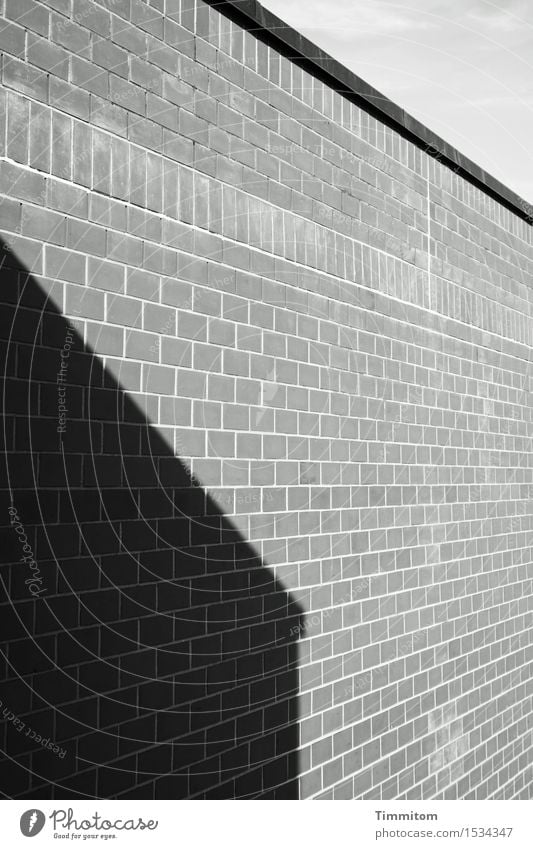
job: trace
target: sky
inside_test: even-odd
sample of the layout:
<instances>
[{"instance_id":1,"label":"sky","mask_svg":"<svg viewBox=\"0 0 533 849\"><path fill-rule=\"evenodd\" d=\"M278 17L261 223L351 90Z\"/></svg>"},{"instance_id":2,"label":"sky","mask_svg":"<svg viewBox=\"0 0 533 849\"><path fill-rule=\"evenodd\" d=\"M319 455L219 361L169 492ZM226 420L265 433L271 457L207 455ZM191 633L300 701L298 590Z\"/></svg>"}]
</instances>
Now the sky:
<instances>
[{"instance_id":1,"label":"sky","mask_svg":"<svg viewBox=\"0 0 533 849\"><path fill-rule=\"evenodd\" d=\"M397 0L260 0L263 5L361 77L527 201L533 203L533 0L410 0L407 4Z\"/></svg>"}]
</instances>

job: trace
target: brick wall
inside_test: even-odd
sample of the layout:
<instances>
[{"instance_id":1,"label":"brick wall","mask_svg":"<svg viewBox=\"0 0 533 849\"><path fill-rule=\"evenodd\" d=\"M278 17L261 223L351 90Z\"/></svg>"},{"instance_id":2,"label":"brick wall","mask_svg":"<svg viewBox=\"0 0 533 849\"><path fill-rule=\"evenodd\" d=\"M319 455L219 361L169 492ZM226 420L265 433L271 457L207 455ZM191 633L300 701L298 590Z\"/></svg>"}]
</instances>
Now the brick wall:
<instances>
[{"instance_id":1,"label":"brick wall","mask_svg":"<svg viewBox=\"0 0 533 849\"><path fill-rule=\"evenodd\" d=\"M7 486L2 495L2 793L19 798L530 798L532 784L532 596L531 225L494 198L202 0L1 0L0 225L2 230L3 432Z\"/></svg>"}]
</instances>

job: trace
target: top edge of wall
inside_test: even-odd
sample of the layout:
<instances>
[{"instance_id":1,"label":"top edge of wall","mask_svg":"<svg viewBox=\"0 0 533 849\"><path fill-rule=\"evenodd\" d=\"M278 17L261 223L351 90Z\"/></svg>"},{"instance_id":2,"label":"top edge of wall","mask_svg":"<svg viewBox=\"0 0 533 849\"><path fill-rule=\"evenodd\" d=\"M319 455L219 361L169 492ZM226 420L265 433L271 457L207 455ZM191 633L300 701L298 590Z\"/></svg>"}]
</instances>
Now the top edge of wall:
<instances>
[{"instance_id":1,"label":"top edge of wall","mask_svg":"<svg viewBox=\"0 0 533 849\"><path fill-rule=\"evenodd\" d=\"M413 143L499 202L529 224L533 224L533 206L436 134L293 28L254 0L204 0L207 4L234 21L311 73L320 78L336 91L355 102Z\"/></svg>"}]
</instances>

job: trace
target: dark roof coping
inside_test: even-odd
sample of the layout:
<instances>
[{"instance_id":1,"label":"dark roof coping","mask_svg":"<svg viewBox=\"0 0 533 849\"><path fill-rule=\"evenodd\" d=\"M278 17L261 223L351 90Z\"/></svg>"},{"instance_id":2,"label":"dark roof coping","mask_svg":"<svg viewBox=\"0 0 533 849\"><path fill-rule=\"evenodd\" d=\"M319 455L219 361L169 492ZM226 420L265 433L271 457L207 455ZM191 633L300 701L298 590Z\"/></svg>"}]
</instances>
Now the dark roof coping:
<instances>
[{"instance_id":1,"label":"dark roof coping","mask_svg":"<svg viewBox=\"0 0 533 849\"><path fill-rule=\"evenodd\" d=\"M425 151L439 160L530 224L533 224L533 206L402 109L339 62L254 0L205 0L208 4L249 31L309 72L321 79L335 90L348 98Z\"/></svg>"}]
</instances>

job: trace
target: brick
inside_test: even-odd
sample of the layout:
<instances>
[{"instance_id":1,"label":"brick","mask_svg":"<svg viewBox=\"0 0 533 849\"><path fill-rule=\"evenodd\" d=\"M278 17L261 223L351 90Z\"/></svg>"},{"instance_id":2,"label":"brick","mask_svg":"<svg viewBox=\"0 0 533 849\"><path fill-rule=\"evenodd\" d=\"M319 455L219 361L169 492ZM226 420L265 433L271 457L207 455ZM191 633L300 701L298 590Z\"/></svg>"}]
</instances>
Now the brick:
<instances>
[{"instance_id":1,"label":"brick","mask_svg":"<svg viewBox=\"0 0 533 849\"><path fill-rule=\"evenodd\" d=\"M192 87L189 83L178 77L164 73L162 78L163 88L163 98L167 101L169 101L178 106L182 106L190 110L194 102L194 91Z\"/></svg>"},{"instance_id":2,"label":"brick","mask_svg":"<svg viewBox=\"0 0 533 849\"><path fill-rule=\"evenodd\" d=\"M130 56L130 73L129 78L131 82L141 87L148 92L152 92L157 95L161 95L163 86L163 73L145 60L135 56Z\"/></svg>"},{"instance_id":3,"label":"brick","mask_svg":"<svg viewBox=\"0 0 533 849\"><path fill-rule=\"evenodd\" d=\"M61 79L54 77L50 77L50 92L49 99L50 105L58 108L76 117L87 120L90 114L90 101L88 92L82 91L77 87Z\"/></svg>"},{"instance_id":4,"label":"brick","mask_svg":"<svg viewBox=\"0 0 533 849\"><path fill-rule=\"evenodd\" d=\"M85 29L104 37L109 37L111 29L111 16L110 12L100 6L96 5L90 0L73 0L72 11L72 19Z\"/></svg>"},{"instance_id":5,"label":"brick","mask_svg":"<svg viewBox=\"0 0 533 849\"><path fill-rule=\"evenodd\" d=\"M128 120L128 136L131 141L152 151L160 151L162 146L163 132L163 128L152 120L130 114Z\"/></svg>"},{"instance_id":6,"label":"brick","mask_svg":"<svg viewBox=\"0 0 533 849\"><path fill-rule=\"evenodd\" d=\"M207 283L208 269L208 265L205 260L179 253L178 258L178 277L183 280L195 283Z\"/></svg>"},{"instance_id":7,"label":"brick","mask_svg":"<svg viewBox=\"0 0 533 849\"><path fill-rule=\"evenodd\" d=\"M174 395L175 391L175 369L163 366L153 365L145 365L143 368L143 390L147 392L156 393L160 395Z\"/></svg>"},{"instance_id":8,"label":"brick","mask_svg":"<svg viewBox=\"0 0 533 849\"><path fill-rule=\"evenodd\" d=\"M79 285L67 284L65 291L65 298L66 310L68 314L88 318L103 320L105 315L105 297L104 293L91 290Z\"/></svg>"},{"instance_id":9,"label":"brick","mask_svg":"<svg viewBox=\"0 0 533 849\"><path fill-rule=\"evenodd\" d=\"M147 156L147 170L146 174L147 192L147 207L156 212L161 212L163 207L163 170L161 157L149 153ZM165 248L161 248L160 252L162 265L165 266L169 262L171 266L165 273L170 274L175 271L175 260L174 253L169 251Z\"/></svg>"},{"instance_id":10,"label":"brick","mask_svg":"<svg viewBox=\"0 0 533 849\"><path fill-rule=\"evenodd\" d=\"M174 251L162 247L145 244L144 249L143 266L152 271L159 272L163 275L170 276L176 273L176 255Z\"/></svg>"},{"instance_id":11,"label":"brick","mask_svg":"<svg viewBox=\"0 0 533 849\"><path fill-rule=\"evenodd\" d=\"M28 272L39 274L43 274L43 247L37 242L24 238L17 234L9 234L3 238L3 244L4 256L7 256L6 267L10 267L11 263L9 262L11 253L17 258L15 264L17 268L20 261Z\"/></svg>"},{"instance_id":12,"label":"brick","mask_svg":"<svg viewBox=\"0 0 533 849\"><path fill-rule=\"evenodd\" d=\"M37 103L32 103L30 107L29 161L30 166L38 170L49 172L51 167L51 116L49 110Z\"/></svg>"},{"instance_id":13,"label":"brick","mask_svg":"<svg viewBox=\"0 0 533 849\"><path fill-rule=\"evenodd\" d=\"M130 182L129 163L129 148L126 142L116 138L112 138L110 145L111 153L110 176L110 193L115 197L121 198L125 200L129 199ZM109 129L111 124L115 123L115 117L121 118L121 116L110 115L106 109L106 116L101 123Z\"/></svg>"},{"instance_id":14,"label":"brick","mask_svg":"<svg viewBox=\"0 0 533 849\"><path fill-rule=\"evenodd\" d=\"M175 163L167 162L166 159L163 163L162 188L163 193L162 204L163 212L168 216L176 219L178 211L178 191L179 171L178 167Z\"/></svg>"},{"instance_id":15,"label":"brick","mask_svg":"<svg viewBox=\"0 0 533 849\"><path fill-rule=\"evenodd\" d=\"M50 181L48 188L47 205L53 209L81 218L87 217L88 213L88 197L86 192L80 188L55 181Z\"/></svg>"},{"instance_id":16,"label":"brick","mask_svg":"<svg viewBox=\"0 0 533 849\"><path fill-rule=\"evenodd\" d=\"M159 300L159 294L161 287L161 280L159 276L142 270L132 269L127 270L126 290L127 294L146 299L157 301Z\"/></svg>"},{"instance_id":17,"label":"brick","mask_svg":"<svg viewBox=\"0 0 533 849\"><path fill-rule=\"evenodd\" d=\"M58 15L52 14L51 21L51 35L53 42L82 57L89 58L90 42L90 33L84 28L62 16Z\"/></svg>"},{"instance_id":18,"label":"brick","mask_svg":"<svg viewBox=\"0 0 533 849\"><path fill-rule=\"evenodd\" d=\"M183 369L178 369L177 382L177 393L179 396L195 398L205 398L206 392L206 375L188 371Z\"/></svg>"},{"instance_id":19,"label":"brick","mask_svg":"<svg viewBox=\"0 0 533 849\"><path fill-rule=\"evenodd\" d=\"M110 194L111 188L111 171L112 167L111 156L111 137L106 133L100 132L95 130L92 134L92 170L91 168L92 179L91 188L96 190L105 194Z\"/></svg>"},{"instance_id":20,"label":"brick","mask_svg":"<svg viewBox=\"0 0 533 849\"><path fill-rule=\"evenodd\" d=\"M194 114L199 118L209 123L216 124L217 116L217 104L215 100L203 92L196 91L194 99Z\"/></svg>"},{"instance_id":21,"label":"brick","mask_svg":"<svg viewBox=\"0 0 533 849\"><path fill-rule=\"evenodd\" d=\"M195 312L206 314L212 316L220 317L222 309L222 298L219 292L203 288L195 287L193 297L193 308Z\"/></svg>"},{"instance_id":22,"label":"brick","mask_svg":"<svg viewBox=\"0 0 533 849\"><path fill-rule=\"evenodd\" d=\"M193 407L193 422L194 426L198 426L215 428L219 428L221 423L221 415L220 406L216 403L213 402L195 401Z\"/></svg>"},{"instance_id":23,"label":"brick","mask_svg":"<svg viewBox=\"0 0 533 849\"><path fill-rule=\"evenodd\" d=\"M146 56L147 50L147 40L146 33L122 19L118 17L113 17L112 24L112 32L111 37L114 42L124 48L133 55L141 57Z\"/></svg>"},{"instance_id":24,"label":"brick","mask_svg":"<svg viewBox=\"0 0 533 849\"><path fill-rule=\"evenodd\" d=\"M66 239L66 217L44 209L25 206L23 210L22 221L22 233L26 236L59 245L65 245Z\"/></svg>"},{"instance_id":25,"label":"brick","mask_svg":"<svg viewBox=\"0 0 533 849\"><path fill-rule=\"evenodd\" d=\"M48 98L48 76L43 71L33 67L15 58L4 57L2 65L2 78L4 85L30 97L46 102Z\"/></svg>"},{"instance_id":26,"label":"brick","mask_svg":"<svg viewBox=\"0 0 533 849\"><path fill-rule=\"evenodd\" d=\"M7 539L6 587L36 645L28 645L17 617L2 616L12 672L17 679L32 674L33 702L26 687L15 687L13 708L33 727L54 737L54 710L67 718L64 768L44 750L10 756L10 794L52 796L59 777L67 790L91 797L372 799L529 798L527 682L530 512L529 420L530 302L527 286L531 225L446 165L342 96L200 0L7 0L0 116L0 225L4 233L4 329L11 337L5 384L12 495L47 586L48 601L33 601L16 564L21 552ZM56 376L62 347L73 338L66 369L67 422L59 439ZM91 755L92 768L76 772L74 752ZM62 677L63 666L84 686L78 691ZM429 226L433 279L427 280ZM510 753L509 739L525 741L522 750ZM71 79L65 76L65 50L71 54ZM35 472L44 497L34 501ZM39 275L38 285L18 267Z\"/></svg>"},{"instance_id":27,"label":"brick","mask_svg":"<svg viewBox=\"0 0 533 849\"><path fill-rule=\"evenodd\" d=\"M69 56L67 52L59 46L52 44L46 39L36 35L28 34L27 49L26 53L28 62L52 74L65 80L68 79L69 69Z\"/></svg>"},{"instance_id":28,"label":"brick","mask_svg":"<svg viewBox=\"0 0 533 849\"><path fill-rule=\"evenodd\" d=\"M66 180L70 180L72 166L78 164L77 159L73 164L72 149L73 123L67 116L55 112L52 115L51 136L52 152L51 163L51 171L54 176L60 177Z\"/></svg>"},{"instance_id":29,"label":"brick","mask_svg":"<svg viewBox=\"0 0 533 849\"><path fill-rule=\"evenodd\" d=\"M155 8L148 6L140 0L131 0L131 19L133 24L145 30L157 38L163 38L163 17Z\"/></svg>"},{"instance_id":30,"label":"brick","mask_svg":"<svg viewBox=\"0 0 533 849\"><path fill-rule=\"evenodd\" d=\"M208 141L208 123L202 119L197 117L184 109L180 109L179 114L179 133L192 141L207 145Z\"/></svg>"},{"instance_id":31,"label":"brick","mask_svg":"<svg viewBox=\"0 0 533 849\"><path fill-rule=\"evenodd\" d=\"M127 333L126 338L126 357L136 359L154 362L158 362L159 358L158 347L158 338L155 334L151 334L140 331L132 330Z\"/></svg>"},{"instance_id":32,"label":"brick","mask_svg":"<svg viewBox=\"0 0 533 849\"><path fill-rule=\"evenodd\" d=\"M109 93L109 74L107 71L100 69L97 65L77 56L71 56L71 74L70 78L72 83L97 95L104 98L108 97Z\"/></svg>"},{"instance_id":33,"label":"brick","mask_svg":"<svg viewBox=\"0 0 533 849\"><path fill-rule=\"evenodd\" d=\"M106 252L106 231L102 228L88 222L68 219L67 224L67 244L70 248L95 255L104 256Z\"/></svg>"},{"instance_id":34,"label":"brick","mask_svg":"<svg viewBox=\"0 0 533 849\"><path fill-rule=\"evenodd\" d=\"M161 362L165 364L172 365L181 366L185 368L192 366L192 345L190 341L179 339L163 337L161 347Z\"/></svg>"},{"instance_id":35,"label":"brick","mask_svg":"<svg viewBox=\"0 0 533 849\"><path fill-rule=\"evenodd\" d=\"M86 333L87 343L100 354L105 354L120 357L122 357L124 352L124 330L119 327L113 327L107 326L101 323L96 324L90 321L86 323ZM119 377L123 386L125 369L120 370Z\"/></svg>"},{"instance_id":36,"label":"brick","mask_svg":"<svg viewBox=\"0 0 533 849\"><path fill-rule=\"evenodd\" d=\"M120 77L114 73L110 74L109 78L110 92L110 98L112 102L124 108L129 112L134 112L140 115L146 115L146 93L141 87L133 85Z\"/></svg>"},{"instance_id":37,"label":"brick","mask_svg":"<svg viewBox=\"0 0 533 849\"><path fill-rule=\"evenodd\" d=\"M125 270L123 266L117 263L113 263L91 257L88 257L88 284L96 288L116 292L120 292L124 291L125 281Z\"/></svg>"},{"instance_id":38,"label":"brick","mask_svg":"<svg viewBox=\"0 0 533 849\"><path fill-rule=\"evenodd\" d=\"M1 229L16 233L20 233L22 224L22 204L8 198L0 198L0 225Z\"/></svg>"},{"instance_id":39,"label":"brick","mask_svg":"<svg viewBox=\"0 0 533 849\"><path fill-rule=\"evenodd\" d=\"M247 430L249 426L249 408L244 405L225 405L223 413L223 426L225 429L240 430Z\"/></svg>"},{"instance_id":40,"label":"brick","mask_svg":"<svg viewBox=\"0 0 533 849\"><path fill-rule=\"evenodd\" d=\"M128 230L135 235L153 242L159 242L161 239L161 218L148 211L137 209L130 207L128 211Z\"/></svg>"},{"instance_id":41,"label":"brick","mask_svg":"<svg viewBox=\"0 0 533 849\"><path fill-rule=\"evenodd\" d=\"M193 367L201 371L215 372L220 372L222 365L222 353L220 349L212 345L197 342L194 346Z\"/></svg>"},{"instance_id":42,"label":"brick","mask_svg":"<svg viewBox=\"0 0 533 849\"><path fill-rule=\"evenodd\" d=\"M222 480L224 486L240 486L248 484L248 473L249 465L247 461L233 460L224 460L222 463Z\"/></svg>"},{"instance_id":43,"label":"brick","mask_svg":"<svg viewBox=\"0 0 533 849\"><path fill-rule=\"evenodd\" d=\"M16 21L26 28L44 36L48 35L49 29L50 12L40 4L32 0L6 0L5 11L7 18L13 21Z\"/></svg>"},{"instance_id":44,"label":"brick","mask_svg":"<svg viewBox=\"0 0 533 849\"><path fill-rule=\"evenodd\" d=\"M126 137L128 130L128 116L126 111L120 107L114 105L100 98L95 95L91 94L90 99L91 122L98 126L108 130L114 134ZM123 166L127 168L128 163L127 159ZM114 138L111 143L114 144L116 140Z\"/></svg>"},{"instance_id":45,"label":"brick","mask_svg":"<svg viewBox=\"0 0 533 849\"><path fill-rule=\"evenodd\" d=\"M146 198L146 154L138 150L132 150L131 153L129 173L130 195L131 202L144 206Z\"/></svg>"},{"instance_id":46,"label":"brick","mask_svg":"<svg viewBox=\"0 0 533 849\"><path fill-rule=\"evenodd\" d=\"M133 266L142 266L142 252L143 244L141 240L121 233L115 233L110 231L107 235L107 255L109 259L124 263Z\"/></svg>"},{"instance_id":47,"label":"brick","mask_svg":"<svg viewBox=\"0 0 533 849\"><path fill-rule=\"evenodd\" d=\"M71 251L47 245L45 251L45 271L47 276L75 283L84 284L85 282L87 260L85 256Z\"/></svg>"},{"instance_id":48,"label":"brick","mask_svg":"<svg viewBox=\"0 0 533 849\"><path fill-rule=\"evenodd\" d=\"M193 178L192 172L184 168L179 168L179 219L184 222L190 224L194 223L194 201Z\"/></svg>"},{"instance_id":49,"label":"brick","mask_svg":"<svg viewBox=\"0 0 533 849\"><path fill-rule=\"evenodd\" d=\"M148 39L148 61L162 69L172 74L179 74L179 56L176 51L167 45L153 39Z\"/></svg>"},{"instance_id":50,"label":"brick","mask_svg":"<svg viewBox=\"0 0 533 849\"><path fill-rule=\"evenodd\" d=\"M205 448L205 433L183 428L176 428L175 443L180 454L184 456L204 456Z\"/></svg>"},{"instance_id":51,"label":"brick","mask_svg":"<svg viewBox=\"0 0 533 849\"><path fill-rule=\"evenodd\" d=\"M178 52L190 58L194 58L195 39L187 29L173 21L165 20L165 40L170 46L175 47Z\"/></svg>"},{"instance_id":52,"label":"brick","mask_svg":"<svg viewBox=\"0 0 533 849\"><path fill-rule=\"evenodd\" d=\"M176 315L175 310L157 305L153 304L146 304L144 308L143 321L143 326L145 330L150 330L167 336L174 336L176 329Z\"/></svg>"},{"instance_id":53,"label":"brick","mask_svg":"<svg viewBox=\"0 0 533 849\"><path fill-rule=\"evenodd\" d=\"M23 60L25 47L25 31L22 26L4 20L0 29L0 49Z\"/></svg>"},{"instance_id":54,"label":"brick","mask_svg":"<svg viewBox=\"0 0 533 849\"><path fill-rule=\"evenodd\" d=\"M147 117L167 128L171 130L177 131L178 127L178 112L177 107L154 95L149 92L147 92L146 111Z\"/></svg>"},{"instance_id":55,"label":"brick","mask_svg":"<svg viewBox=\"0 0 533 849\"><path fill-rule=\"evenodd\" d=\"M91 194L89 198L89 219L100 224L111 227L115 229L124 231L126 229L127 215L127 210L124 204L114 200L97 195Z\"/></svg>"},{"instance_id":56,"label":"brick","mask_svg":"<svg viewBox=\"0 0 533 849\"><path fill-rule=\"evenodd\" d=\"M142 325L142 302L138 300L113 294L107 296L106 320L114 324L118 324L130 327L140 328Z\"/></svg>"},{"instance_id":57,"label":"brick","mask_svg":"<svg viewBox=\"0 0 533 849\"><path fill-rule=\"evenodd\" d=\"M0 155L4 156L6 147L6 139L7 103L7 92L3 89L0 93Z\"/></svg>"}]
</instances>

